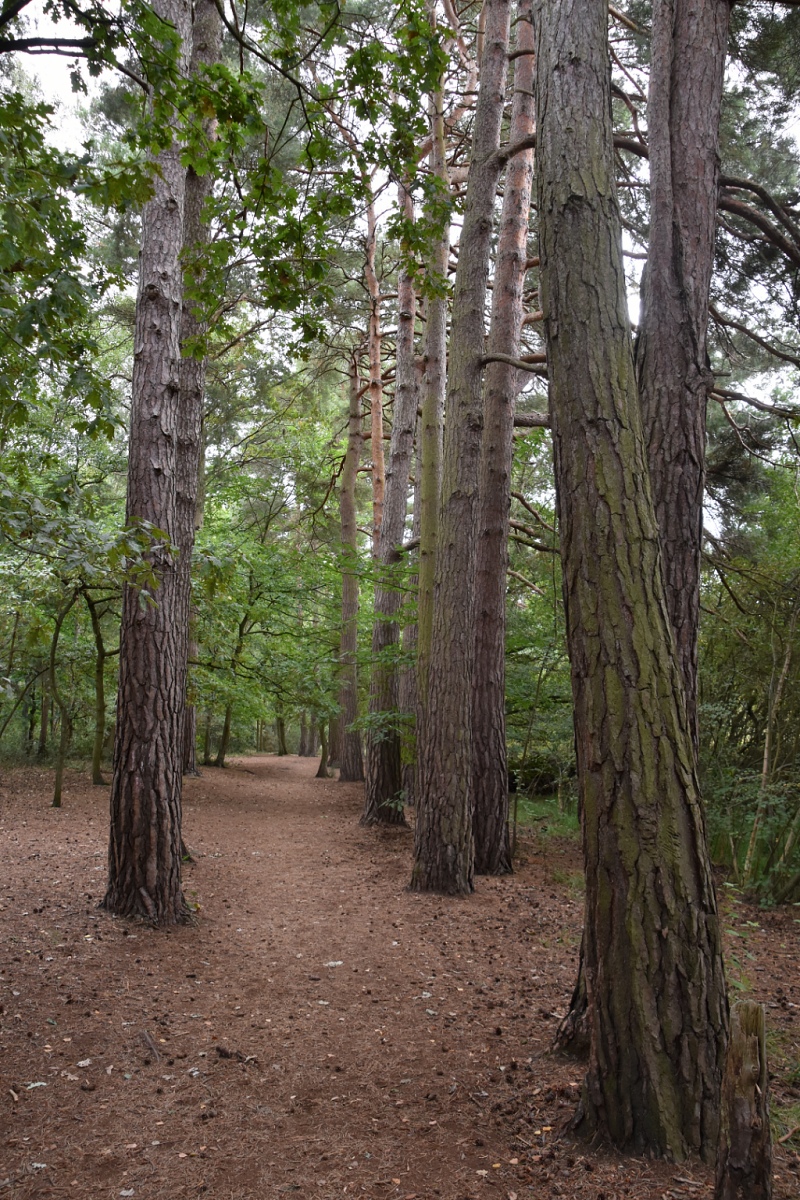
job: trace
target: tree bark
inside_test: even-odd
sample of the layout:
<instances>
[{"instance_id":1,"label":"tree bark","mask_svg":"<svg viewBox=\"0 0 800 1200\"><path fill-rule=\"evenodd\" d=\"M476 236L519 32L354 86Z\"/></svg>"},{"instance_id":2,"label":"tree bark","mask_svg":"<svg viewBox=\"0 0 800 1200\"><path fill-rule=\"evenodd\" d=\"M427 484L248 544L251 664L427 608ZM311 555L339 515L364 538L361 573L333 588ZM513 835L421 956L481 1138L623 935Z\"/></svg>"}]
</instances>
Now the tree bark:
<instances>
[{"instance_id":1,"label":"tree bark","mask_svg":"<svg viewBox=\"0 0 800 1200\"><path fill-rule=\"evenodd\" d=\"M414 355L415 297L412 279L403 266L398 279L398 320L394 409L382 522L378 546L379 575L375 591L375 616L372 639L372 666L369 706L372 723L368 734L365 806L361 821L364 825L379 824L406 825L402 802L401 735L397 717L399 710L399 688L398 667L390 660L401 638L398 618L403 596L393 576L401 560L400 551L406 522L409 478L418 404L416 367ZM413 205L410 196L401 183L399 187L399 201L407 221L413 219Z\"/></svg>"},{"instance_id":2,"label":"tree bark","mask_svg":"<svg viewBox=\"0 0 800 1200\"><path fill-rule=\"evenodd\" d=\"M718 1100L727 1028L727 1011L718 917L680 673L666 605L631 344L614 177L605 2L537 0L537 168L541 296L547 344L564 595L571 666L586 873L585 960L591 1031L590 1061L577 1123L624 1149L682 1158L692 1151L713 1158L719 1123Z\"/></svg>"},{"instance_id":3,"label":"tree bark","mask_svg":"<svg viewBox=\"0 0 800 1200\"><path fill-rule=\"evenodd\" d=\"M769 1077L766 1050L765 1011L763 1005L748 1000L734 1005L731 1014L731 1030L721 1100L721 1129L716 1168L715 1200L772 1200L772 1152L768 1100Z\"/></svg>"},{"instance_id":4,"label":"tree bark","mask_svg":"<svg viewBox=\"0 0 800 1200\"><path fill-rule=\"evenodd\" d=\"M195 536L203 521L203 490L199 482L203 468L202 435L207 357L202 341L207 329L207 319L196 293L203 280L203 254L210 241L209 223L203 220L204 206L212 191L214 176L211 170L199 176L191 166L187 169L183 232L184 286L181 321L181 348L176 499L177 510L180 582L187 595L190 612L188 658L196 659L195 615L191 607L191 565ZM214 0L194 0L190 74L196 79L220 59L222 40L222 21ZM184 773L196 776L196 708L187 695L183 741ZM204 119L202 132L210 142L216 138L216 117Z\"/></svg>"},{"instance_id":5,"label":"tree bark","mask_svg":"<svg viewBox=\"0 0 800 1200\"><path fill-rule=\"evenodd\" d=\"M648 128L650 172L650 239L643 283L639 333L636 350L638 378L653 497L660 535L666 598L686 695L687 714L695 752L697 747L697 671L707 395L713 381L706 348L710 283L713 266L719 166L718 147L720 114L730 8L729 0L655 0L653 6Z\"/></svg>"},{"instance_id":6,"label":"tree bark","mask_svg":"<svg viewBox=\"0 0 800 1200\"><path fill-rule=\"evenodd\" d=\"M492 875L506 874L512 870L508 820L508 780L505 726L505 611L515 403L519 388L519 371L510 365L494 362L487 366L484 379L484 423L480 475L480 506L476 570L475 660L472 711L475 873ZM510 160L506 175L492 299L492 316L487 351L519 359L523 309L523 288L526 274L528 223L533 172L533 149L519 153ZM514 90L509 138L513 144L531 136L534 129L534 37L529 4L520 8L516 26L516 49L522 53L515 63Z\"/></svg>"},{"instance_id":7,"label":"tree bark","mask_svg":"<svg viewBox=\"0 0 800 1200\"><path fill-rule=\"evenodd\" d=\"M361 416L357 362L354 355L350 363L348 444L341 478L340 499L342 582L342 620L340 650L340 688L341 756L339 780L343 782L363 781L364 773L360 733L351 727L358 717L357 628L359 596L357 568L357 531L355 493L358 465L362 447Z\"/></svg>"},{"instance_id":8,"label":"tree bark","mask_svg":"<svg viewBox=\"0 0 800 1200\"><path fill-rule=\"evenodd\" d=\"M450 223L448 218L432 247L428 269L428 283L435 286L428 299L424 346L425 374L423 380L419 451L419 538L417 641L417 734L415 795L419 795L422 769L420 753L424 738L433 619L433 598L441 484L445 396L446 390L448 300L447 289L450 242ZM444 99L441 89L431 98L430 113L432 138L429 163L431 172L439 181L442 193L449 194L443 110ZM432 20L436 11L431 8Z\"/></svg>"},{"instance_id":9,"label":"tree bark","mask_svg":"<svg viewBox=\"0 0 800 1200\"><path fill-rule=\"evenodd\" d=\"M509 0L485 0L486 28L458 264L455 280L444 437L442 487L434 589L434 606L426 717L421 752L422 770L418 798L412 890L464 894L473 891L472 782L471 712L474 653L474 578L480 444L483 421L481 363L484 346L484 306L496 191L500 170L498 151L505 97L510 10Z\"/></svg>"},{"instance_id":10,"label":"tree bark","mask_svg":"<svg viewBox=\"0 0 800 1200\"><path fill-rule=\"evenodd\" d=\"M372 551L374 557L378 557L384 506L386 481L383 439L383 386L381 366L381 353L382 341L380 285L376 272L377 224L374 201L370 193L367 209L367 228L365 276L370 302L370 312L368 325L369 387L373 500L373 520Z\"/></svg>"},{"instance_id":11,"label":"tree bark","mask_svg":"<svg viewBox=\"0 0 800 1200\"><path fill-rule=\"evenodd\" d=\"M181 888L181 799L188 618L188 594L178 552L164 545L149 552L156 587L124 586L115 750L112 779L108 885L103 907L119 916L141 916L163 926L184 921L188 915ZM152 198L143 209L139 289L137 294L126 522L149 521L175 545L180 537L176 500L179 415L182 274L180 269L186 172L181 165L178 145L160 153ZM182 49L182 70L187 66L191 14L186 0L157 0L155 13L177 30Z\"/></svg>"}]
</instances>

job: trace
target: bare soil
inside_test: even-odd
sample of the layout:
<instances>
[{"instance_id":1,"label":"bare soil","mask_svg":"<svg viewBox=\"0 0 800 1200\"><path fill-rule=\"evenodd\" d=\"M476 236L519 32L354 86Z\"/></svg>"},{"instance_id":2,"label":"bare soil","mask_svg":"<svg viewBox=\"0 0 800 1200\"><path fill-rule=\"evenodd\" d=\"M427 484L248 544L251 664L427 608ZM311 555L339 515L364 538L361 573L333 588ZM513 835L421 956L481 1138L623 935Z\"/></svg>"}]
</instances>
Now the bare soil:
<instances>
[{"instance_id":1,"label":"bare soil","mask_svg":"<svg viewBox=\"0 0 800 1200\"><path fill-rule=\"evenodd\" d=\"M48 770L6 770L0 800L0 955L0 1193L16 1200L211 1197L215 1200L368 1197L372 1200L573 1199L578 1200L649 1200L710 1195L712 1173L699 1162L672 1164L623 1157L577 1141L564 1131L577 1101L582 1067L548 1051L574 982L582 909L578 848L551 840L525 842L514 877L478 880L475 896L460 900L408 894L412 834L360 828L361 788L313 778L316 761L260 756L186 781L184 833L195 860L185 868L185 893L197 910L193 924L166 931L116 920L97 910L105 885L107 794L76 772L68 776L62 810L49 808L52 778ZM800 1096L800 970L797 951L800 907L763 913L722 887L733 981L767 1006L773 1056L773 1107L789 1121ZM776 1146L774 1197L781 1200L800 1197L800 1134Z\"/></svg>"}]
</instances>

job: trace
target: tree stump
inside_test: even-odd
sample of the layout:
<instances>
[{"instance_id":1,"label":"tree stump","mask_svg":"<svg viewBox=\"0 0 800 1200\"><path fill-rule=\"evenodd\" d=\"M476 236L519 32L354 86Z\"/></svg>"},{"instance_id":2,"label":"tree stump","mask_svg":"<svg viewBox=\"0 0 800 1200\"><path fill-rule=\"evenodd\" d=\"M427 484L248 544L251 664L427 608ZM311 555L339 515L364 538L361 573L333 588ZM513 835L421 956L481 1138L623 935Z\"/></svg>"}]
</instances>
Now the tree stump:
<instances>
[{"instance_id":1,"label":"tree stump","mask_svg":"<svg viewBox=\"0 0 800 1200\"><path fill-rule=\"evenodd\" d=\"M715 1200L770 1200L772 1193L772 1155L768 1103L768 1075L766 1053L764 1006L747 1000L734 1005L731 1015L730 1038L721 1098L721 1120L716 1172Z\"/></svg>"}]
</instances>

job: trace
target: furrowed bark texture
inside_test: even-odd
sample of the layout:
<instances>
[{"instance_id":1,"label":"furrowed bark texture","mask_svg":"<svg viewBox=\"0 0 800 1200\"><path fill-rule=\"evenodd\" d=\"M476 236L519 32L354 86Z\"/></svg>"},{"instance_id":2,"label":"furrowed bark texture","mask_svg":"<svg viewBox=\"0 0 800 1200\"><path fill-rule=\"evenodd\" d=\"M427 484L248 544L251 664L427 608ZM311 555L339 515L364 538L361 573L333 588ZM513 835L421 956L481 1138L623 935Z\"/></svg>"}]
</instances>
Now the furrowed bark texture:
<instances>
[{"instance_id":1,"label":"furrowed bark texture","mask_svg":"<svg viewBox=\"0 0 800 1200\"><path fill-rule=\"evenodd\" d=\"M434 586L434 608L426 719L423 734L421 784L418 799L412 890L462 894L473 891L472 776L471 720L474 649L474 587L480 445L483 421L481 360L484 347L484 308L495 199L500 167L497 155L505 96L510 0L487 0L485 42L473 135L473 144L454 292L443 457L442 488Z\"/></svg>"},{"instance_id":2,"label":"furrowed bark texture","mask_svg":"<svg viewBox=\"0 0 800 1200\"><path fill-rule=\"evenodd\" d=\"M124 587L116 732L110 805L109 881L103 907L117 915L143 917L162 925L182 922L188 914L181 891L181 795L188 611L188 592L182 582L179 555L158 548L149 555L159 585L147 597L131 586ZM143 210L139 286L136 309L126 522L151 521L174 543L178 537L176 490L182 277L180 262L186 174L177 145L159 155L159 172L154 179L154 194ZM176 28L186 49L190 43L190 11L184 0L158 0L156 13Z\"/></svg>"},{"instance_id":3,"label":"furrowed bark texture","mask_svg":"<svg viewBox=\"0 0 800 1200\"><path fill-rule=\"evenodd\" d=\"M177 506L177 543L180 548L179 570L180 586L186 593L186 603L191 605L191 563L196 531L201 527L203 514L202 489L199 485L200 473L203 468L202 435L205 391L206 357L197 344L206 330L206 321L195 300L188 293L185 278L181 322L181 346L183 355L180 366L176 502ZM209 244L210 232L208 224L202 220L203 209L213 187L213 172L200 176L189 166L186 177L183 235L183 254L190 264L201 264L204 248ZM192 46L190 72L195 78L207 67L219 62L222 39L222 21L213 0L195 0L192 28ZM196 776L196 712L194 704L186 702L183 740L185 773ZM190 658L196 657L197 649L193 635L195 620L190 610L190 626L187 653ZM204 121L204 134L210 140L216 136L216 119ZM203 275L195 267L194 278L199 283Z\"/></svg>"},{"instance_id":4,"label":"furrowed bark texture","mask_svg":"<svg viewBox=\"0 0 800 1200\"><path fill-rule=\"evenodd\" d=\"M433 620L433 596L441 482L446 375L448 303L446 293L450 240L450 228L449 220L432 246L428 274L441 293L429 297L424 344L425 373L423 380L418 457L419 489L419 538L417 645L417 765L414 795L419 795L421 779L420 751L423 743ZM446 160L442 93L438 92L431 98L430 111L432 143L429 159L430 170L441 182L443 192L450 192Z\"/></svg>"},{"instance_id":5,"label":"furrowed bark texture","mask_svg":"<svg viewBox=\"0 0 800 1200\"><path fill-rule=\"evenodd\" d=\"M372 549L374 557L378 558L385 497L386 478L383 439L383 387L381 367L381 353L382 341L380 285L376 272L377 224L374 201L371 197L367 209L367 229L365 278L370 299L370 315L368 325L369 385L373 498L373 526Z\"/></svg>"},{"instance_id":6,"label":"furrowed bark texture","mask_svg":"<svg viewBox=\"0 0 800 1200\"><path fill-rule=\"evenodd\" d=\"M358 465L363 445L357 364L354 357L350 366L348 443L340 485L340 507L342 558L342 622L340 648L340 782L363 781L364 773L360 734L351 728L358 716L357 645L357 626L359 595L357 568L357 530L355 492Z\"/></svg>"},{"instance_id":7,"label":"furrowed bark texture","mask_svg":"<svg viewBox=\"0 0 800 1200\"><path fill-rule=\"evenodd\" d=\"M695 1150L711 1160L715 1151L727 1015L719 926L680 674L663 589L657 528L651 499L629 328L614 178L604 0L537 0L537 187L540 229L541 291L546 332L565 605L571 665L586 871L585 966L591 1028L590 1060L579 1117L590 1132L600 1132L620 1148L681 1158Z\"/></svg>"},{"instance_id":8,"label":"furrowed bark texture","mask_svg":"<svg viewBox=\"0 0 800 1200\"><path fill-rule=\"evenodd\" d=\"M684 684L689 724L695 749L697 745L697 671L707 395L712 382L706 347L710 284L713 265L719 165L718 136L730 6L728 0L654 0L652 24L652 58L648 112L651 212L648 257L643 279L640 330L636 349L639 385L654 504L660 533L666 598Z\"/></svg>"},{"instance_id":9,"label":"furrowed bark texture","mask_svg":"<svg viewBox=\"0 0 800 1200\"><path fill-rule=\"evenodd\" d=\"M770 1200L772 1193L772 1151L769 1114L769 1076L766 1049L765 1011L763 1005L745 1000L732 1007L730 1036L721 1101L721 1129L716 1167L715 1200Z\"/></svg>"},{"instance_id":10,"label":"furrowed bark texture","mask_svg":"<svg viewBox=\"0 0 800 1200\"><path fill-rule=\"evenodd\" d=\"M399 677L397 667L388 660L399 643L400 629L398 618L403 595L391 577L392 570L397 571L401 557L398 547L402 544L406 520L409 478L418 403L417 379L414 351L415 298L412 279L403 268L398 277L398 320L394 408L382 522L378 547L379 570L383 572L375 589L375 619L373 627L369 712L378 721L381 714L395 714L399 709ZM401 735L393 716L385 716L379 729L371 729L368 736L365 805L362 824L404 824L405 819L400 800L402 792ZM414 218L411 198L401 184L399 199L408 220Z\"/></svg>"},{"instance_id":11,"label":"furrowed bark texture","mask_svg":"<svg viewBox=\"0 0 800 1200\"><path fill-rule=\"evenodd\" d=\"M475 659L472 712L473 827L476 874L504 874L512 871L508 818L508 785L505 728L505 604L515 399L519 391L518 370L506 364L489 363L484 375L484 425L480 473L480 508L475 586ZM528 223L533 172L533 149L514 155L507 168L493 288L491 328L487 348L489 353L503 353L518 359L523 311L522 295L526 271ZM532 134L534 129L534 55L528 52L515 61L515 83L509 139L513 144ZM534 37L529 4L520 10L517 25L516 50L533 51Z\"/></svg>"}]
</instances>

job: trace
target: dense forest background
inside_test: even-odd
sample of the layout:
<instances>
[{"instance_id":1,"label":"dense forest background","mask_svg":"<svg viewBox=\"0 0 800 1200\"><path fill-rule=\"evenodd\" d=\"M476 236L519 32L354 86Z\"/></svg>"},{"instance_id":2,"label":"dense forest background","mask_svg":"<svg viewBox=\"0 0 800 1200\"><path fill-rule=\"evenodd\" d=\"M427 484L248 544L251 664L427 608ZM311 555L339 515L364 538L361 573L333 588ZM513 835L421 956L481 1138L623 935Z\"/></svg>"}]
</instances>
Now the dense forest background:
<instances>
[{"instance_id":1,"label":"dense forest background","mask_svg":"<svg viewBox=\"0 0 800 1200\"><path fill-rule=\"evenodd\" d=\"M147 584L158 529L124 521L139 219L167 129L180 131L185 163L208 182L202 246L183 250L187 287L199 321L183 355L205 362L201 481L192 572L192 622L188 695L195 715L197 765L223 765L231 752L319 753L322 729L331 766L342 757L343 671L358 681L349 727L365 746L393 731L402 743L404 801L413 801L416 709L411 683L415 661L423 420L417 421L402 528L403 551L388 570L378 552L376 507L393 469L404 283L417 289L411 328L417 373L424 367L426 329L437 298L448 297L458 252L477 75L480 5L443 8L438 36L419 5L223 7L223 36L217 60L189 79L175 66L175 45L149 10L132 3L117 14L69 2L44 5L50 17L71 19L73 41L30 24L28 5L7 5L2 14L0 121L3 155L0 225L0 524L1 752L8 760L90 762L98 785L107 777L113 740L122 583ZM800 896L800 628L797 408L800 233L797 125L800 12L759 2L733 9L722 116L720 206L709 325L710 389L699 664L700 767L714 860L769 901ZM572 714L544 366L534 265L527 275L519 376L506 601L506 727L509 769L521 794L549 796L560 813L576 806ZM619 195L632 310L647 244L648 178L642 147L649 64L649 5L637 1L610 12ZM96 76L83 108L87 141L79 154L60 148L59 113L40 99L29 55L47 51L69 58L77 92ZM373 651L373 616L380 589L399 594L402 636ZM429 96L442 95L444 170L430 149ZM356 609L343 613L343 579L357 582L357 636L352 656L341 638ZM340 504L346 481L355 504L355 535L344 550ZM392 704L374 704L375 676L391 672L401 680ZM431 264L443 231L450 247L440 276ZM527 252L535 259L535 207Z\"/></svg>"}]
</instances>

